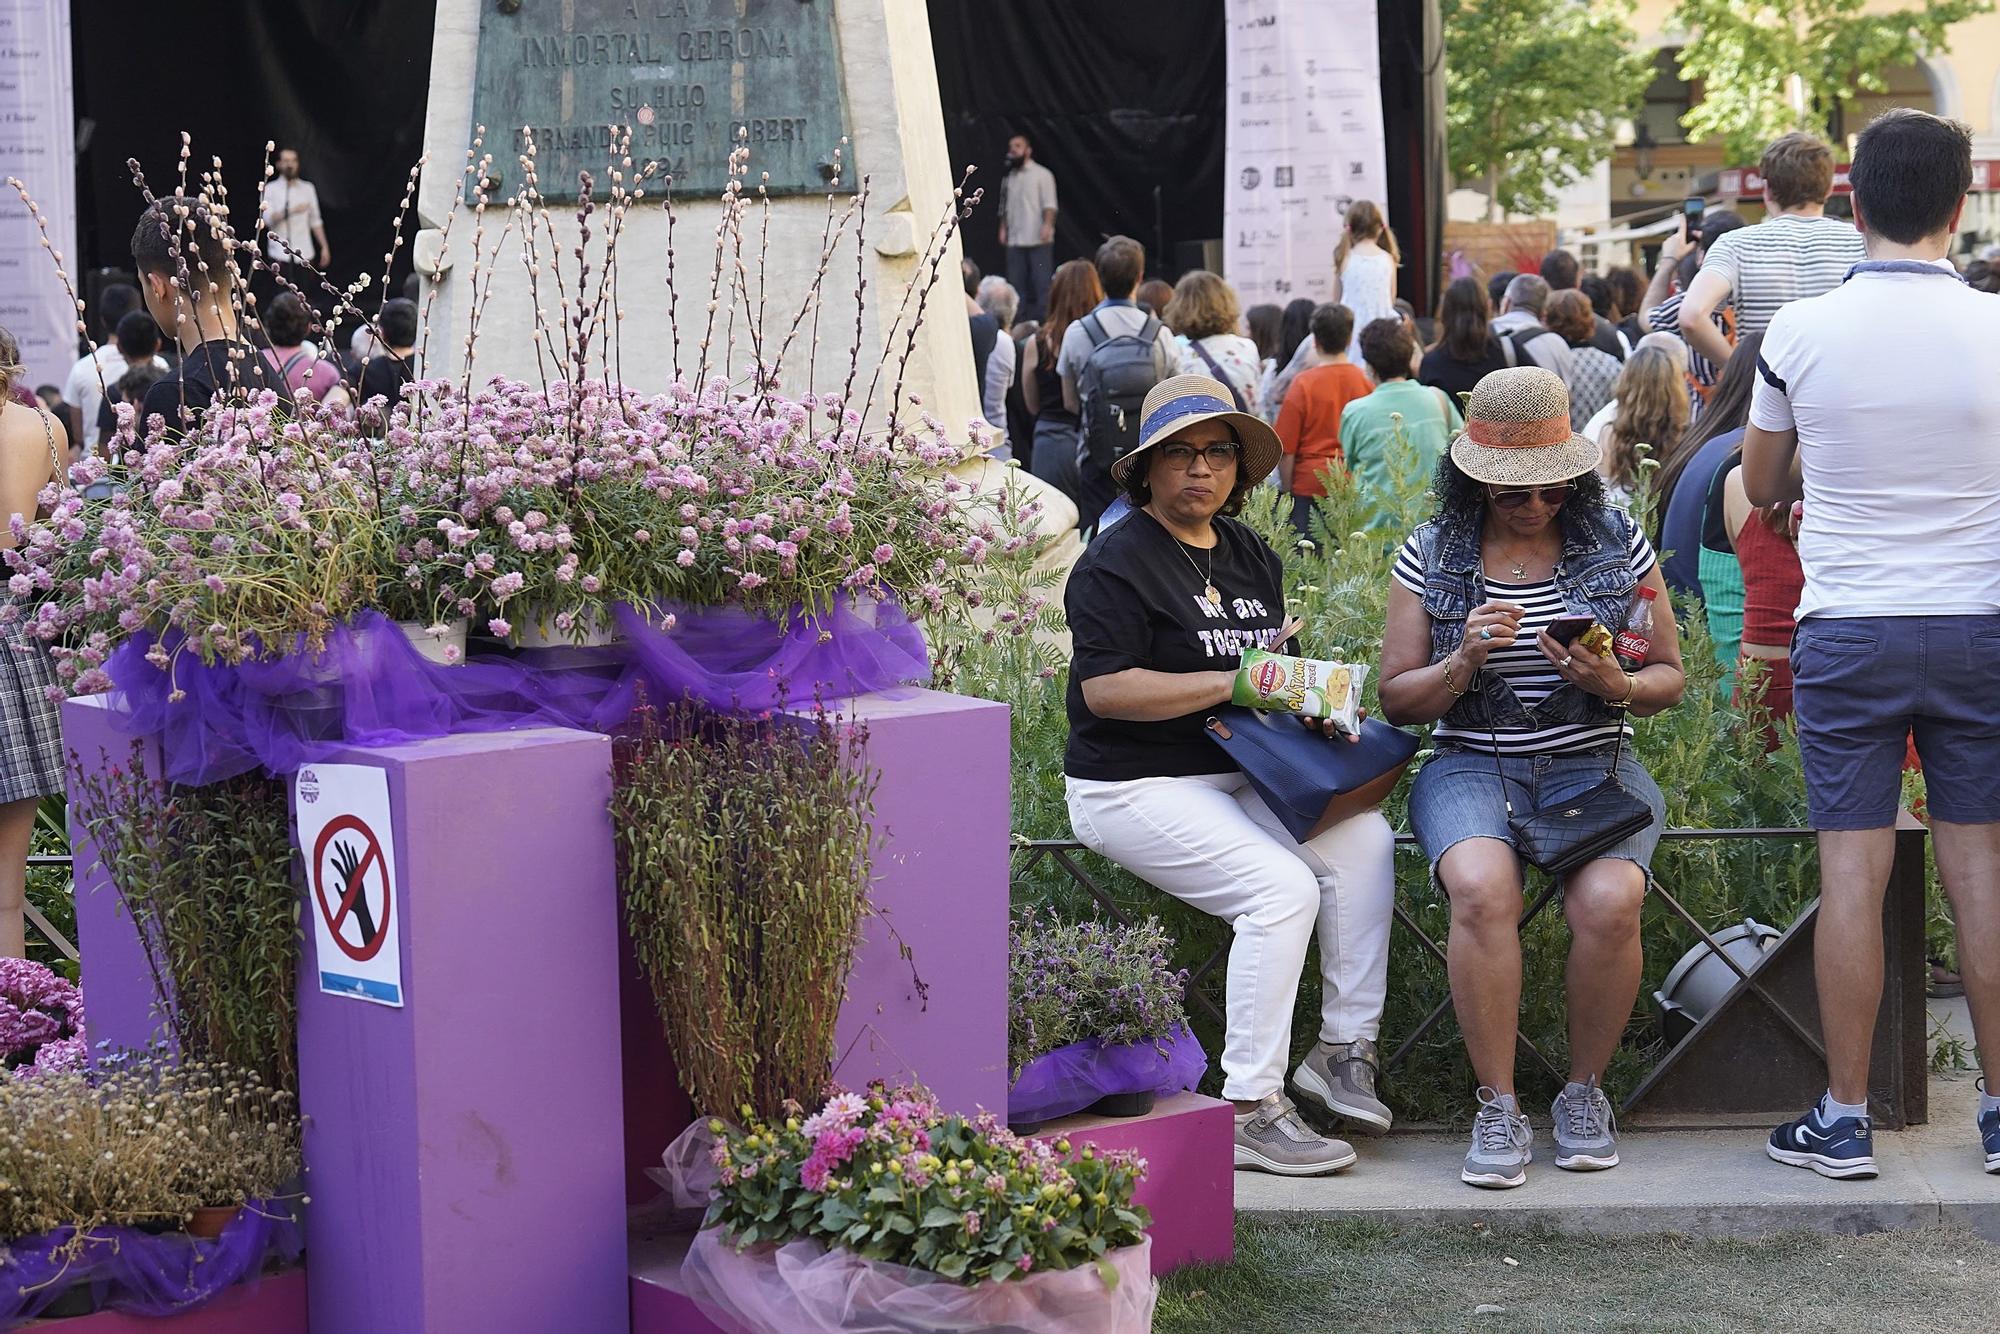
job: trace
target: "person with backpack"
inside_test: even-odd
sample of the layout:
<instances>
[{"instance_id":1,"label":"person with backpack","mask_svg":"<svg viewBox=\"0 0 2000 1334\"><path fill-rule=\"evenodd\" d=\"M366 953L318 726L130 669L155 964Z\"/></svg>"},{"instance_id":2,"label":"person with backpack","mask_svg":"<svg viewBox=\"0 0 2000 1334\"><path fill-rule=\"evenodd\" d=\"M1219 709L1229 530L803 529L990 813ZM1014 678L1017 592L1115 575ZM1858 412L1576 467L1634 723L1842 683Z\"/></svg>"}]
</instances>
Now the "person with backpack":
<instances>
[{"instance_id":1,"label":"person with backpack","mask_svg":"<svg viewBox=\"0 0 2000 1334\"><path fill-rule=\"evenodd\" d=\"M309 336L312 331L312 313L298 295L290 291L280 291L270 303L264 315L264 329L270 344L260 352L268 370L288 385L296 401L308 397L321 402L342 383L339 365L323 358Z\"/></svg>"},{"instance_id":2,"label":"person with backpack","mask_svg":"<svg viewBox=\"0 0 2000 1334\"><path fill-rule=\"evenodd\" d=\"M1094 259L1106 298L1065 331L1057 362L1065 408L1078 414L1080 425L1078 452L1080 528L1091 530L1117 493L1110 465L1137 445L1144 400L1155 385L1179 371L1179 353L1167 325L1137 304L1133 297L1145 273L1145 252L1140 243L1126 236L1112 236L1100 246Z\"/></svg>"},{"instance_id":3,"label":"person with backpack","mask_svg":"<svg viewBox=\"0 0 2000 1334\"><path fill-rule=\"evenodd\" d=\"M1348 360L1346 350L1352 340L1353 314L1345 306L1328 302L1315 309L1310 330L1323 362L1299 373L1288 389L1275 426L1283 451L1278 467L1280 486L1293 496L1292 523L1303 534L1307 534L1313 500L1326 494L1322 475L1330 469L1344 467L1341 439L1342 414L1346 405L1368 395L1372 387L1367 375Z\"/></svg>"},{"instance_id":4,"label":"person with backpack","mask_svg":"<svg viewBox=\"0 0 2000 1334\"><path fill-rule=\"evenodd\" d=\"M1552 291L1547 281L1535 274L1519 274L1508 283L1501 305L1501 313L1493 320L1492 331L1499 340L1508 367L1535 365L1556 373L1567 387L1573 379L1574 367L1568 342L1545 325L1542 318Z\"/></svg>"}]
</instances>

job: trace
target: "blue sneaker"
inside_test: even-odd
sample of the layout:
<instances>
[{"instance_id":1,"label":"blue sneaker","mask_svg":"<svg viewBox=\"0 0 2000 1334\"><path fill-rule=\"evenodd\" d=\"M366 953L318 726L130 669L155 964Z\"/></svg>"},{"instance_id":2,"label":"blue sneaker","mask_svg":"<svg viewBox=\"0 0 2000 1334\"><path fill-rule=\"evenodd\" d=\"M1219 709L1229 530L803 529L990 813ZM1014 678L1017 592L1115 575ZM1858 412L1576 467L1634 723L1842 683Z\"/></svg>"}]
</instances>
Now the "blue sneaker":
<instances>
[{"instance_id":1,"label":"blue sneaker","mask_svg":"<svg viewBox=\"0 0 2000 1334\"><path fill-rule=\"evenodd\" d=\"M1791 1166L1808 1167L1822 1176L1839 1179L1876 1177L1879 1171L1872 1153L1871 1123L1868 1117L1840 1117L1830 1123L1822 1122L1820 1109L1816 1104L1806 1115L1772 1131L1766 1149L1771 1159Z\"/></svg>"},{"instance_id":2,"label":"blue sneaker","mask_svg":"<svg viewBox=\"0 0 2000 1334\"><path fill-rule=\"evenodd\" d=\"M1983 1113L1978 1120L1985 1157L1985 1172L2000 1175L2000 1107ZM1982 1078L1978 1086L1983 1093L1986 1089L1986 1083Z\"/></svg>"}]
</instances>

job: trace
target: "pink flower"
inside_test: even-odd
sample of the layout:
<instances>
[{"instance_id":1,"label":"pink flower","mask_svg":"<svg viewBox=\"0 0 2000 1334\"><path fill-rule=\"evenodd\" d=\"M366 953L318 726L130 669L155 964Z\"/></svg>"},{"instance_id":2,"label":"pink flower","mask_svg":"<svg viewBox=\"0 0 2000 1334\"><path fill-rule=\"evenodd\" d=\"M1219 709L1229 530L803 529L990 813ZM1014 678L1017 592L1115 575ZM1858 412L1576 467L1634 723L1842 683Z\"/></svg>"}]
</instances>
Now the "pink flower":
<instances>
[{"instance_id":1,"label":"pink flower","mask_svg":"<svg viewBox=\"0 0 2000 1334\"><path fill-rule=\"evenodd\" d=\"M488 629L491 634L497 637L504 638L509 636L512 630L511 623L506 619L495 617L488 620Z\"/></svg>"}]
</instances>

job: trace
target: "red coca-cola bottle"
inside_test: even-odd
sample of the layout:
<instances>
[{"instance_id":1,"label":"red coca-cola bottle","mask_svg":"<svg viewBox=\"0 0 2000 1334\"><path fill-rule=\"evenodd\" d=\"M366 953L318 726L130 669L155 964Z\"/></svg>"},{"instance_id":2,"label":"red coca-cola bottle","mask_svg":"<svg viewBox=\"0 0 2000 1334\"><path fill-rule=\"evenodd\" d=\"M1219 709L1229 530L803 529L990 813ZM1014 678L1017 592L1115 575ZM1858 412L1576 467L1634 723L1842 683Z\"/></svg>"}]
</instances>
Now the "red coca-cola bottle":
<instances>
[{"instance_id":1,"label":"red coca-cola bottle","mask_svg":"<svg viewBox=\"0 0 2000 1334\"><path fill-rule=\"evenodd\" d=\"M1614 653L1620 664L1628 671L1635 671L1643 665L1650 650L1653 624L1653 611L1656 590L1648 586L1641 586L1628 612L1624 626L1616 634L1614 640Z\"/></svg>"}]
</instances>

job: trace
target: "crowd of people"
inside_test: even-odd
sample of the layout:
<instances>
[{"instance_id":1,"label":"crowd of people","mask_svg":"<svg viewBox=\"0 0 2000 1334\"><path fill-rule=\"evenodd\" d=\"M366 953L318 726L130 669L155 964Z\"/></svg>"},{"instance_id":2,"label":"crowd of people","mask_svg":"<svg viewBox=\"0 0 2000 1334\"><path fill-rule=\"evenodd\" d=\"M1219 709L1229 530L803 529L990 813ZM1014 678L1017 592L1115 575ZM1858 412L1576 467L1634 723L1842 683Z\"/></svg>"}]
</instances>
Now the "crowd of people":
<instances>
[{"instance_id":1,"label":"crowd of people","mask_svg":"<svg viewBox=\"0 0 2000 1334\"><path fill-rule=\"evenodd\" d=\"M1068 806L1078 839L1162 890L1231 923L1222 1094L1234 1103L1237 1167L1313 1176L1357 1161L1337 1126L1377 1135L1391 1124L1375 1085L1394 883L1387 826L1374 808L1296 838L1204 729L1235 693L1244 650L1311 651L1284 607L1281 557L1236 516L1257 486L1289 491L1302 522L1337 469L1378 488L1392 466L1433 466L1434 515L1401 541L1377 669L1386 721L1435 729L1409 795L1410 824L1451 912L1447 967L1460 1028L1479 1085L1463 1181L1498 1189L1525 1182L1535 1135L1514 1091L1525 865L1554 867L1568 928L1569 1078L1550 1110L1557 1168L1598 1171L1619 1164L1617 1124L1601 1081L1631 1014L1642 972L1640 916L1666 804L1630 745L1632 721L1678 705L1687 686L1671 590L1693 598L1740 700L1775 747L1794 716L1823 876L1814 951L1830 1078L1820 1102L1768 1136L1768 1157L1836 1178L1875 1176L1866 1077L1883 982L1882 913L1905 766L1919 763L1985 1075L2000 1071L2000 721L1985 676L2000 641L2000 312L1990 271L1961 273L1947 258L1972 175L1969 132L1930 114L1897 109L1871 123L1853 152L1853 223L1826 216L1833 154L1811 135L1785 135L1764 154L1765 219L1714 211L1670 240L1649 283L1631 268L1588 277L1560 250L1531 273L1459 278L1445 291L1428 339L1379 276L1395 245L1373 208L1350 212L1338 301L1244 314L1215 274L1187 274L1164 305L1146 308L1132 241L1059 271L1038 351L1063 350L1028 411L1061 389L1064 418L1008 436L1058 486L1101 469L1123 509L1083 506L1093 540L1069 579ZM1317 1041L1294 1065L1289 1039L1300 972L1317 939L1322 1013ZM1987 1172L2000 1172L2000 1095L1984 1083L1975 1129ZM1131 435L1102 455L1089 430L1110 403ZM1121 337L1144 345L1102 376L1093 361ZM1115 314L1115 336L1074 334Z\"/></svg>"}]
</instances>

